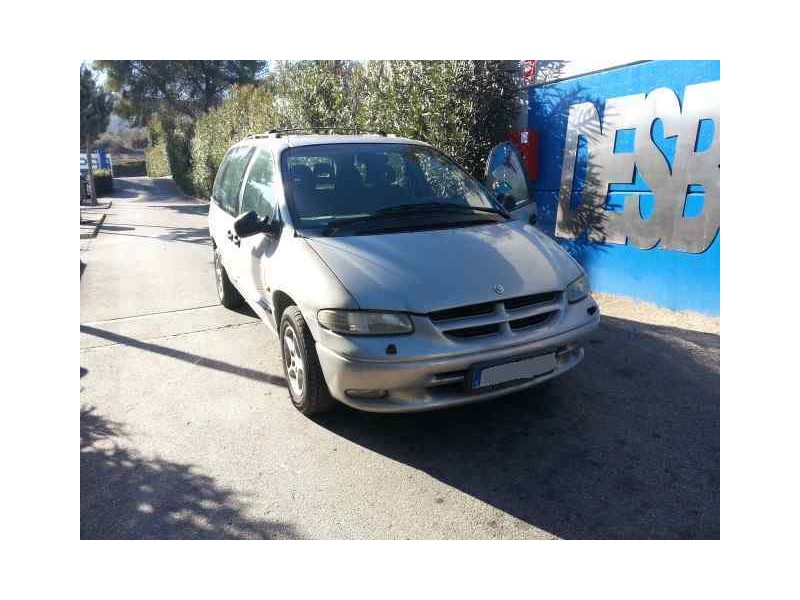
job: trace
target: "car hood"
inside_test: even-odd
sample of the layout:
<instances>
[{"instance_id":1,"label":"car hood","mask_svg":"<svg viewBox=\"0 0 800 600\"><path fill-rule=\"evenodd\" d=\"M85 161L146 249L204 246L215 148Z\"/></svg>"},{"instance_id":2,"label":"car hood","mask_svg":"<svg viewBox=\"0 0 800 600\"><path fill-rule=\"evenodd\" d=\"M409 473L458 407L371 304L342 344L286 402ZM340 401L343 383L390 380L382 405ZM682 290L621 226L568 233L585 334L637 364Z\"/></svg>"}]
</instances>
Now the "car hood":
<instances>
[{"instance_id":1,"label":"car hood","mask_svg":"<svg viewBox=\"0 0 800 600\"><path fill-rule=\"evenodd\" d=\"M363 309L392 310L425 313L446 308L562 289L582 273L576 263L551 239L523 221L509 222L439 230L341 237L321 237L307 238L309 244L327 264ZM502 286L502 295L495 291L495 286Z\"/></svg>"}]
</instances>

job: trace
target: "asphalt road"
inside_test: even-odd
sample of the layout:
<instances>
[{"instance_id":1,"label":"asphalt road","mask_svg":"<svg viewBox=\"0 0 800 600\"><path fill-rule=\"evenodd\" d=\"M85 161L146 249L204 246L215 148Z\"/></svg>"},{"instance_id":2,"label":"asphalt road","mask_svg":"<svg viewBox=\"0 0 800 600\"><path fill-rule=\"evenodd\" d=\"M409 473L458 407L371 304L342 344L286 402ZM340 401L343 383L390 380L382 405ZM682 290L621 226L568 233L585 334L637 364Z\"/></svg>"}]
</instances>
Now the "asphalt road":
<instances>
[{"instance_id":1,"label":"asphalt road","mask_svg":"<svg viewBox=\"0 0 800 600\"><path fill-rule=\"evenodd\" d=\"M81 241L81 259L87 264L81 275L81 538L719 538L719 336L607 317L589 341L585 362L563 378L505 399L443 411L411 415L371 415L344 408L311 421L290 405L279 358L279 347L269 330L249 313L227 311L218 305L212 274L211 250L206 224L207 205L177 195L170 180L117 179L118 192L97 239Z\"/></svg>"}]
</instances>

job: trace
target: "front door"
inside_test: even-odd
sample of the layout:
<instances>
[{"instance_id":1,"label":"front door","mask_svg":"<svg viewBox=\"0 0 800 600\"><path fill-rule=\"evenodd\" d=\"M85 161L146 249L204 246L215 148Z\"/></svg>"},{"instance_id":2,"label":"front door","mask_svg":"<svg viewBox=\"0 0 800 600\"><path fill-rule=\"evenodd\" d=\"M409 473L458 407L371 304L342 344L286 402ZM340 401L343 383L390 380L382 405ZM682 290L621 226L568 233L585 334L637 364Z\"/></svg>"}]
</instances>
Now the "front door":
<instances>
[{"instance_id":1,"label":"front door","mask_svg":"<svg viewBox=\"0 0 800 600\"><path fill-rule=\"evenodd\" d=\"M279 238L261 233L240 240L240 258L239 267L242 284L239 289L252 303L256 303L269 312L271 308L270 296L267 292L269 285L269 262ZM252 211L262 218L272 218L276 203L276 165L270 149L262 147L257 149L251 161L242 186L240 215Z\"/></svg>"},{"instance_id":2,"label":"front door","mask_svg":"<svg viewBox=\"0 0 800 600\"><path fill-rule=\"evenodd\" d=\"M239 193L243 176L253 148L244 146L237 146L230 150L223 160L216 178L212 195L212 203L210 207L210 232L216 244L224 267L229 277L236 287L241 291L240 274L240 241L233 231L233 223L239 209Z\"/></svg>"}]
</instances>

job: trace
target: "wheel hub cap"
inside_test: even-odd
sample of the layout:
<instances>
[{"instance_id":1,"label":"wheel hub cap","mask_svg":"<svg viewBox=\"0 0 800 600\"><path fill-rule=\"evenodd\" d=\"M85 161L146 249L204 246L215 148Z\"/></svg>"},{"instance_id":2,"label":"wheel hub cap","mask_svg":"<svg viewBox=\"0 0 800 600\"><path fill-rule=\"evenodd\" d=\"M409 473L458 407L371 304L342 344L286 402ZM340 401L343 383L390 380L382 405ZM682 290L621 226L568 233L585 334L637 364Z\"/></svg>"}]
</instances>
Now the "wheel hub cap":
<instances>
[{"instance_id":1,"label":"wheel hub cap","mask_svg":"<svg viewBox=\"0 0 800 600\"><path fill-rule=\"evenodd\" d=\"M215 278L216 286L221 299L223 295L222 274L222 269L219 257L219 255L216 251L214 254L214 262Z\"/></svg>"},{"instance_id":2,"label":"wheel hub cap","mask_svg":"<svg viewBox=\"0 0 800 600\"><path fill-rule=\"evenodd\" d=\"M284 351L284 358L288 380L293 395L297 396L301 396L303 392L304 378L304 363L300 352L297 346L295 332L291 327L287 327L284 333L283 341Z\"/></svg>"}]
</instances>

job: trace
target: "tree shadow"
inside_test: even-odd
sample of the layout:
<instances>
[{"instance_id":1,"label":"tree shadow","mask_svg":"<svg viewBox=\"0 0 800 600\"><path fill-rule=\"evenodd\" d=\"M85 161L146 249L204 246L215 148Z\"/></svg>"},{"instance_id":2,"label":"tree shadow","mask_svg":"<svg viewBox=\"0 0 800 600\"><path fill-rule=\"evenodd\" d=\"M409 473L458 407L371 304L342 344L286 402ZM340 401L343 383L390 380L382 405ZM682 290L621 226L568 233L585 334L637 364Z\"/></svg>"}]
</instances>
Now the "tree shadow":
<instances>
[{"instance_id":1,"label":"tree shadow","mask_svg":"<svg viewBox=\"0 0 800 600\"><path fill-rule=\"evenodd\" d=\"M128 199L134 202L144 202L185 200L190 198L181 192L170 178L158 179L154 179L143 177L121 177L115 179L115 187L113 197L118 198Z\"/></svg>"},{"instance_id":2,"label":"tree shadow","mask_svg":"<svg viewBox=\"0 0 800 600\"><path fill-rule=\"evenodd\" d=\"M208 216L209 206L207 203L199 203L177 204L166 205L165 208L183 214L202 216Z\"/></svg>"},{"instance_id":3,"label":"tree shadow","mask_svg":"<svg viewBox=\"0 0 800 600\"><path fill-rule=\"evenodd\" d=\"M285 378L245 367L235 365L222 361L202 356L150 342L140 340L88 325L80 325L80 332L116 343L166 356L189 363L193 365L212 369L247 378L264 383L285 387L287 384Z\"/></svg>"},{"instance_id":4,"label":"tree shadow","mask_svg":"<svg viewBox=\"0 0 800 600\"><path fill-rule=\"evenodd\" d=\"M585 361L572 372L539 387L499 400L437 412L405 415L381 415L342 410L316 419L318 423L348 440L424 472L519 519L562 538L691 538L719 538L719 336L605 317L599 329L589 338Z\"/></svg>"},{"instance_id":5,"label":"tree shadow","mask_svg":"<svg viewBox=\"0 0 800 600\"><path fill-rule=\"evenodd\" d=\"M535 99L530 99L529 120L534 124L548 123L548 127L535 126L541 130L540 149L546 162L542 167L542 177L535 184L535 196L539 218L537 224L545 233L556 238L569 253L585 267L595 253L608 251L603 241L608 237L608 210L606 204L609 186L600 175L598 165L591 161L588 155L586 137L598 138L602 132L602 119L614 117L605 110L605 102L589 93L578 81L566 87L535 87ZM597 107L601 120L595 123L587 118L575 125L582 134L576 145L567 147L561 133L567 131L571 105L590 102ZM545 69L547 82L559 78L564 61L540 61L539 69ZM563 169L572 173L571 187L565 191L556 187L560 183ZM569 197L559 209L564 193ZM554 181L555 174L559 174L559 183Z\"/></svg>"},{"instance_id":6,"label":"tree shadow","mask_svg":"<svg viewBox=\"0 0 800 600\"><path fill-rule=\"evenodd\" d=\"M115 197L127 199L132 203L150 203L152 208L168 210L182 214L203 217L208 216L209 204L199 201L187 202L187 197L182 194L171 180L160 180L120 178L116 184ZM199 227L172 227L164 225L148 225L120 223L104 224L100 230L103 234L132 236L163 241L174 241L208 245L210 241L210 235L206 225ZM148 235L149 230L161 229L166 232Z\"/></svg>"},{"instance_id":7,"label":"tree shadow","mask_svg":"<svg viewBox=\"0 0 800 600\"><path fill-rule=\"evenodd\" d=\"M231 490L220 488L212 478L202 474L192 465L176 463L158 458L149 459L117 443L127 437L121 424L106 419L92 407L82 406L80 418L81 454L81 539L294 539L300 536L290 523L256 520L245 515L246 507Z\"/></svg>"}]
</instances>

